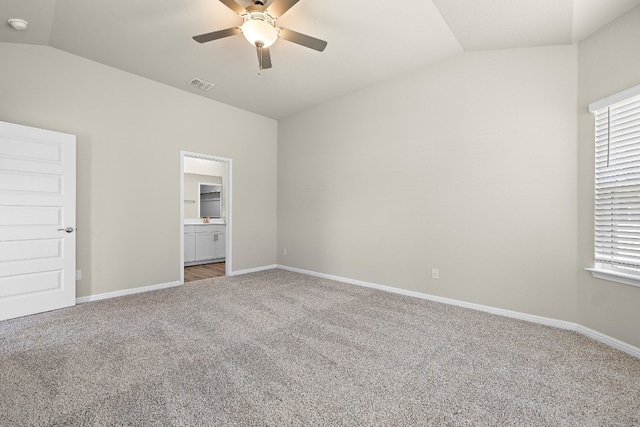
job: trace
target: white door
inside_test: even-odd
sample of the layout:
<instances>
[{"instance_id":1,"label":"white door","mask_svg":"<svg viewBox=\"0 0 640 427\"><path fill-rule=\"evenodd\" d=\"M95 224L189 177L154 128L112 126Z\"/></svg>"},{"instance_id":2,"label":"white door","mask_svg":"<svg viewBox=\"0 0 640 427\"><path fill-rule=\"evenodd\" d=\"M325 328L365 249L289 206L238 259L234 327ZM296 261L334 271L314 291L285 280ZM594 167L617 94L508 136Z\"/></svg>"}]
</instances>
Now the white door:
<instances>
[{"instance_id":1,"label":"white door","mask_svg":"<svg viewBox=\"0 0 640 427\"><path fill-rule=\"evenodd\" d=\"M12 318L75 305L75 263L76 241L75 235L76 207L76 137L71 135L13 124L0 121L0 320Z\"/></svg>"}]
</instances>

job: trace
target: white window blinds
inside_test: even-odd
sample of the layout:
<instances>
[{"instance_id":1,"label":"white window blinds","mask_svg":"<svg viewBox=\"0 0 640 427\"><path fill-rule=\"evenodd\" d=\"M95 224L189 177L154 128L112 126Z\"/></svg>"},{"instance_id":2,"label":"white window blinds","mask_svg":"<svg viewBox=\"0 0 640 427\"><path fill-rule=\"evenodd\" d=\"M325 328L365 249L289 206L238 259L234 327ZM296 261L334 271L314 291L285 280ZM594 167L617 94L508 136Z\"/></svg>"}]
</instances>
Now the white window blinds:
<instances>
[{"instance_id":1,"label":"white window blinds","mask_svg":"<svg viewBox=\"0 0 640 427\"><path fill-rule=\"evenodd\" d=\"M640 275L640 95L636 95L595 110L595 261L610 268L634 271Z\"/></svg>"}]
</instances>

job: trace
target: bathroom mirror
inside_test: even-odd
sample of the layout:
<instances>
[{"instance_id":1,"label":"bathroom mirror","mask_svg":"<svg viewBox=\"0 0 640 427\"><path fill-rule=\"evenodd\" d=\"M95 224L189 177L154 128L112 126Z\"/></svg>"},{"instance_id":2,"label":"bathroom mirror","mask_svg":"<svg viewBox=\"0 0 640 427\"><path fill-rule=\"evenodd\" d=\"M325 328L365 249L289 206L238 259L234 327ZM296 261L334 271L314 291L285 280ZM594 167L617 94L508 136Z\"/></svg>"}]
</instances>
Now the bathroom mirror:
<instances>
[{"instance_id":1,"label":"bathroom mirror","mask_svg":"<svg viewBox=\"0 0 640 427\"><path fill-rule=\"evenodd\" d=\"M218 184L202 183L198 183L199 191L198 190L199 197L199 217L221 218L221 200L222 186Z\"/></svg>"},{"instance_id":2,"label":"bathroom mirror","mask_svg":"<svg viewBox=\"0 0 640 427\"><path fill-rule=\"evenodd\" d=\"M226 186L227 166L225 162L185 156L184 161L183 186L184 208L184 218L186 222L194 222L198 223L203 216L224 219L226 210L226 196L225 191ZM216 186L220 189L219 194L220 206L220 214L216 210L216 202L210 201L205 201L204 212L201 212L201 194L217 192L206 188L201 191L201 185L211 185ZM206 197L214 200L214 195L212 194ZM209 204L214 211L207 210Z\"/></svg>"}]
</instances>

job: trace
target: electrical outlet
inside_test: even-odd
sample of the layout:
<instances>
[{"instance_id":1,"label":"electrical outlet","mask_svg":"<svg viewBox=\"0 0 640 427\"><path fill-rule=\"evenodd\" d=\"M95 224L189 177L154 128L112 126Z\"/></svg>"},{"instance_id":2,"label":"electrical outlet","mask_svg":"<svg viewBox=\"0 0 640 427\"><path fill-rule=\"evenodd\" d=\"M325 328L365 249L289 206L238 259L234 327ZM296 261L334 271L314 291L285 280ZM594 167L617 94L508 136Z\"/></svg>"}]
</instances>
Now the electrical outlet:
<instances>
[{"instance_id":1,"label":"electrical outlet","mask_svg":"<svg viewBox=\"0 0 640 427\"><path fill-rule=\"evenodd\" d=\"M76 270L76 280L81 280L82 278L82 274L81 270Z\"/></svg>"},{"instance_id":2,"label":"electrical outlet","mask_svg":"<svg viewBox=\"0 0 640 427\"><path fill-rule=\"evenodd\" d=\"M287 254L287 250L285 247L283 250L283 255L286 256Z\"/></svg>"},{"instance_id":3,"label":"electrical outlet","mask_svg":"<svg viewBox=\"0 0 640 427\"><path fill-rule=\"evenodd\" d=\"M435 268L433 268L431 273L432 279L439 279L439 269Z\"/></svg>"}]
</instances>

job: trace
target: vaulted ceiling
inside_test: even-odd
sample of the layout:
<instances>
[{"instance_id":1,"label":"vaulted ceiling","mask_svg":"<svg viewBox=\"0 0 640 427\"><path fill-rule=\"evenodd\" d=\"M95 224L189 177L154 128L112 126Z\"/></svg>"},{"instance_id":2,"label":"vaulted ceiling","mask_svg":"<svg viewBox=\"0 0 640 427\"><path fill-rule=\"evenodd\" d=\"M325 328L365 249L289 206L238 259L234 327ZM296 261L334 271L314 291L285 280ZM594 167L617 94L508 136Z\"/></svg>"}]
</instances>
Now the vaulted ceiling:
<instances>
[{"instance_id":1,"label":"vaulted ceiling","mask_svg":"<svg viewBox=\"0 0 640 427\"><path fill-rule=\"evenodd\" d=\"M278 25L328 41L327 49L321 53L284 40L279 40L270 48L273 66L259 75L255 49L241 35L201 44L194 41L191 36L240 25L243 19L217 0L2 0L0 11L0 42L46 45L196 94L269 117L277 119L373 84L469 51L569 44L580 41L640 3L636 0L408 0L402 2L375 0L301 0L277 21ZM14 31L5 21L10 18L20 18L30 22L27 31ZM194 77L215 84L210 91L202 91L187 85ZM242 6L250 5L252 0L236 0Z\"/></svg>"}]
</instances>

